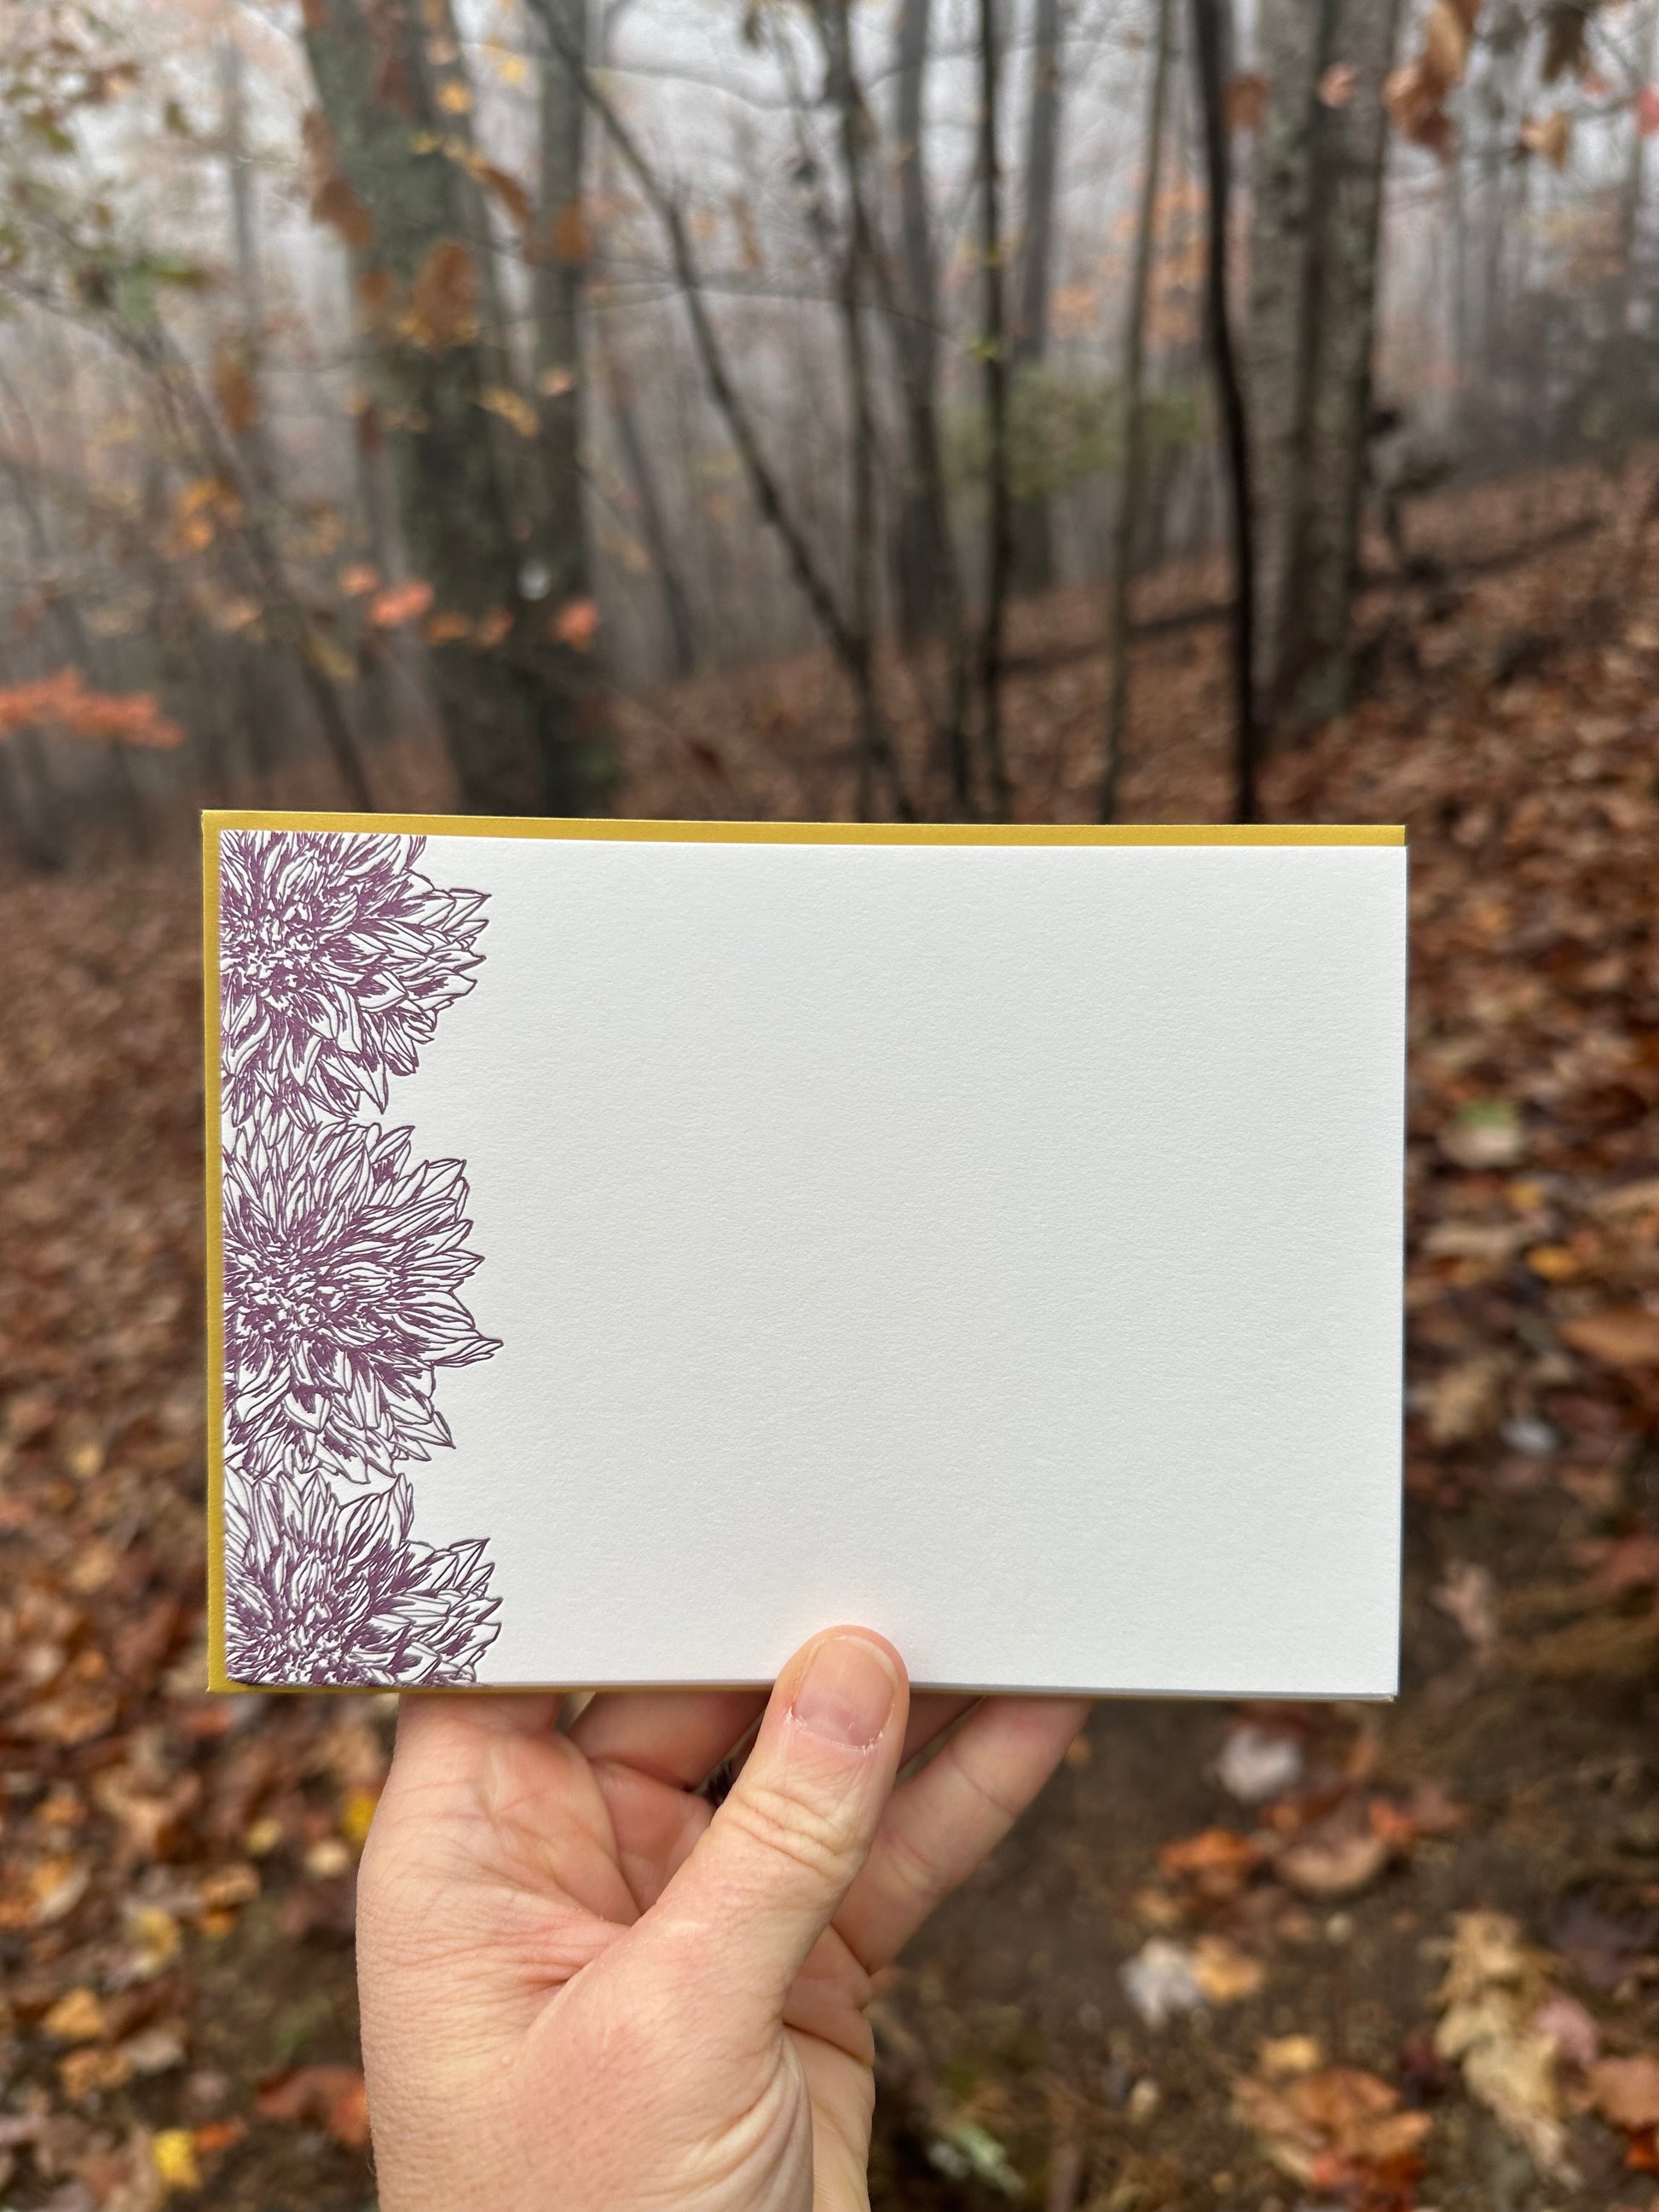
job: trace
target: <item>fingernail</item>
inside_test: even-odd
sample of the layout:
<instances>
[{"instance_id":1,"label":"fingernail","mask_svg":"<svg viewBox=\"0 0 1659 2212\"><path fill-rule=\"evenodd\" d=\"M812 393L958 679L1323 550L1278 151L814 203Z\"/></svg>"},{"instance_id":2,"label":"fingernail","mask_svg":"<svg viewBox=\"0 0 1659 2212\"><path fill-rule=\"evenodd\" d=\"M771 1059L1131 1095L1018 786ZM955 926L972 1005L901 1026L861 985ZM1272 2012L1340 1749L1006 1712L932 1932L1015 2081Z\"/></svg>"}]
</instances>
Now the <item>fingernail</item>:
<instances>
[{"instance_id":1,"label":"fingernail","mask_svg":"<svg viewBox=\"0 0 1659 2212\"><path fill-rule=\"evenodd\" d=\"M792 1702L793 1717L804 1728L823 1740L847 1747L866 1748L879 1737L893 1708L897 1685L890 1663L877 1646L861 1638L848 1635L829 1638L817 1645Z\"/></svg>"}]
</instances>

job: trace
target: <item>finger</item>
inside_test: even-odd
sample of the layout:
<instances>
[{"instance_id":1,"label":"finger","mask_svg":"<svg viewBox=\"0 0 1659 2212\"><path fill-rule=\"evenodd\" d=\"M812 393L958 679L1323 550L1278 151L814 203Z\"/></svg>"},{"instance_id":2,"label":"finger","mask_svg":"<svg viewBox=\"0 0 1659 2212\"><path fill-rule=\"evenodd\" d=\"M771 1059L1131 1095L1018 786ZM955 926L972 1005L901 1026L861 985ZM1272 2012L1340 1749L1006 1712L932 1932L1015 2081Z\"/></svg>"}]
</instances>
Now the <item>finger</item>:
<instances>
[{"instance_id":1,"label":"finger","mask_svg":"<svg viewBox=\"0 0 1659 2212\"><path fill-rule=\"evenodd\" d=\"M766 1705L763 1692L610 1692L597 1696L570 1729L571 1738L592 1762L615 1762L686 1790L698 1788L742 1740Z\"/></svg>"},{"instance_id":2,"label":"finger","mask_svg":"<svg viewBox=\"0 0 1659 2212\"><path fill-rule=\"evenodd\" d=\"M562 1700L558 1695L493 1692L464 1694L405 1692L398 1698L396 1759L406 1770L417 1762L424 1768L440 1760L465 1755L490 1736L550 1735L556 1723Z\"/></svg>"},{"instance_id":3,"label":"finger","mask_svg":"<svg viewBox=\"0 0 1659 2212\"><path fill-rule=\"evenodd\" d=\"M829 1925L868 1853L896 1771L908 1711L908 1688L902 1661L890 1644L866 1632L840 1628L816 1638L790 1662L775 1685L753 1748L706 1832L661 1897L654 1920L663 1941L685 1936L708 1973L718 1975L743 2014L775 2018L813 1945Z\"/></svg>"},{"instance_id":4,"label":"finger","mask_svg":"<svg viewBox=\"0 0 1659 2212\"><path fill-rule=\"evenodd\" d=\"M619 1762L605 1762L592 1768L610 1815L618 1863L640 1914L650 1908L702 1835L713 1817L714 1808L705 1798Z\"/></svg>"},{"instance_id":5,"label":"finger","mask_svg":"<svg viewBox=\"0 0 1659 2212\"><path fill-rule=\"evenodd\" d=\"M1001 1839L1048 1780L1087 1716L1088 1700L989 1697L924 1769L892 1794L866 1863L836 1917L836 1929L866 1969L872 1972L892 1960L940 1901L969 1875Z\"/></svg>"},{"instance_id":6,"label":"finger","mask_svg":"<svg viewBox=\"0 0 1659 2212\"><path fill-rule=\"evenodd\" d=\"M901 1760L901 1767L927 1749L980 1700L972 1695L932 1692L913 1698Z\"/></svg>"}]
</instances>

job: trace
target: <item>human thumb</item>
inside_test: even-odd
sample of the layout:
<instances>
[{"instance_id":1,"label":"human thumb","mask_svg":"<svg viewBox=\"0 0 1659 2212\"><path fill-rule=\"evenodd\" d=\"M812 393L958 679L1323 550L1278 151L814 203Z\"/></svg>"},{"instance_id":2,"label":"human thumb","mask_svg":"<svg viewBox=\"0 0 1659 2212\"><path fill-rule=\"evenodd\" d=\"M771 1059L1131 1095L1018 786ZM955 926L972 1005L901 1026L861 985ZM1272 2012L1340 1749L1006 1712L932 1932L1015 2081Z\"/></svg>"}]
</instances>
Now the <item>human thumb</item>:
<instances>
[{"instance_id":1,"label":"human thumb","mask_svg":"<svg viewBox=\"0 0 1659 2212\"><path fill-rule=\"evenodd\" d=\"M794 1656L778 1679L751 1751L709 1827L659 1902L658 1920L719 1930L717 1975L734 1996L778 2011L818 1937L824 1932L867 1856L899 1763L909 1698L903 1662L890 1644L869 1632L841 1627L823 1632Z\"/></svg>"}]
</instances>

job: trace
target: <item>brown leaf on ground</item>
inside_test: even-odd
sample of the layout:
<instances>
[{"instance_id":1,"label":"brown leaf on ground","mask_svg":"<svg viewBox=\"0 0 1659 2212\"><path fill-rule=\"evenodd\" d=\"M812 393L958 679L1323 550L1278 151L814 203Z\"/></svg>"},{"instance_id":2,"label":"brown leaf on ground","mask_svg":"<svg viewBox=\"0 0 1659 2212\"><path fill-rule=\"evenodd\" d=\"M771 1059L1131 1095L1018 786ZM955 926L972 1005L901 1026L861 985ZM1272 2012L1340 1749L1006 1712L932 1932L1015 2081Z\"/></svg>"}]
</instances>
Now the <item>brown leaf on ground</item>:
<instances>
[{"instance_id":1,"label":"brown leaf on ground","mask_svg":"<svg viewBox=\"0 0 1659 2212\"><path fill-rule=\"evenodd\" d=\"M1468 2092L1494 2113L1507 2133L1522 2144L1541 2172L1565 2182L1571 2176L1556 2075L1557 2043L1539 2022L1548 1993L1541 1962L1513 1919L1497 1911L1476 1911L1455 1916L1449 1967L1437 1996L1443 2009L1433 2042L1439 2056L1460 2064Z\"/></svg>"},{"instance_id":2,"label":"brown leaf on ground","mask_svg":"<svg viewBox=\"0 0 1659 2212\"><path fill-rule=\"evenodd\" d=\"M1602 2059L1588 2068L1589 2089L1595 2109L1605 2118L1632 2134L1659 2126L1659 2057L1644 2054Z\"/></svg>"},{"instance_id":3,"label":"brown leaf on ground","mask_svg":"<svg viewBox=\"0 0 1659 2212\"><path fill-rule=\"evenodd\" d=\"M1480 1355L1447 1370L1423 1389L1421 1401L1431 1441L1441 1445L1468 1443L1495 1430L1503 1411L1504 1387L1510 1364L1505 1354Z\"/></svg>"},{"instance_id":4,"label":"brown leaf on ground","mask_svg":"<svg viewBox=\"0 0 1659 2212\"><path fill-rule=\"evenodd\" d=\"M1642 1307L1606 1307L1599 1312L1563 1323L1560 1331L1563 1340L1575 1351L1609 1365L1623 1369L1659 1365L1659 1316Z\"/></svg>"},{"instance_id":5,"label":"brown leaf on ground","mask_svg":"<svg viewBox=\"0 0 1659 2212\"><path fill-rule=\"evenodd\" d=\"M1364 1888L1380 1875L1395 1849L1386 1820L1375 1822L1364 1803L1352 1800L1292 1838L1279 1851L1273 1864L1278 1878L1302 1894L1322 1901L1350 1896Z\"/></svg>"},{"instance_id":6,"label":"brown leaf on ground","mask_svg":"<svg viewBox=\"0 0 1659 2212\"><path fill-rule=\"evenodd\" d=\"M1432 2120L1427 2113L1401 2109L1401 2093L1376 2075L1357 2068L1338 2067L1268 2081L1247 2075L1235 2085L1233 2115L1257 2136L1270 2162L1305 2188L1346 2191L1370 2177L1380 2179L1399 2173L1403 2161L1415 2168L1416 2154L1431 2130Z\"/></svg>"},{"instance_id":7,"label":"brown leaf on ground","mask_svg":"<svg viewBox=\"0 0 1659 2212\"><path fill-rule=\"evenodd\" d=\"M1252 1838L1224 1828L1213 1827L1164 1846L1158 1856L1159 1869L1168 1876L1189 1881L1203 1894L1218 1899L1236 1894L1263 1863L1264 1849Z\"/></svg>"},{"instance_id":8,"label":"brown leaf on ground","mask_svg":"<svg viewBox=\"0 0 1659 2212\"><path fill-rule=\"evenodd\" d=\"M259 2091L257 2107L263 2118L283 2122L310 2121L320 2124L343 2147L358 2150L367 2145L369 2136L368 2107L363 2077L360 2070L338 2064L303 2067L276 2077Z\"/></svg>"}]
</instances>

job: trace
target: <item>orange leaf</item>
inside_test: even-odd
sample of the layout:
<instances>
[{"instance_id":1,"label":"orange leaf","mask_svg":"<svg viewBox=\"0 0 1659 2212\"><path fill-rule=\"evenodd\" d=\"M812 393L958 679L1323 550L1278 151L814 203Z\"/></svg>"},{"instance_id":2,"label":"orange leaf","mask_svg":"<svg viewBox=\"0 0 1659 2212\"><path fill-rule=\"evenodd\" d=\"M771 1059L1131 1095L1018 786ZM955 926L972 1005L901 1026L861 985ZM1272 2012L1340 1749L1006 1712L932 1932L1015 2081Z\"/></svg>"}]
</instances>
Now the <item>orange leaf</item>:
<instances>
[{"instance_id":1,"label":"orange leaf","mask_svg":"<svg viewBox=\"0 0 1659 2212\"><path fill-rule=\"evenodd\" d=\"M310 205L311 218L334 229L349 246L362 251L373 244L375 227L371 214L344 177L337 173L325 179L313 192Z\"/></svg>"},{"instance_id":2,"label":"orange leaf","mask_svg":"<svg viewBox=\"0 0 1659 2212\"><path fill-rule=\"evenodd\" d=\"M1589 2069L1588 2078L1591 2097L1598 2111L1607 2119L1634 2134L1659 2125L1659 2057L1647 2055L1604 2058Z\"/></svg>"},{"instance_id":3,"label":"orange leaf","mask_svg":"<svg viewBox=\"0 0 1659 2212\"><path fill-rule=\"evenodd\" d=\"M147 692L112 695L91 690L76 669L65 668L50 677L0 690L0 741L22 728L46 726L58 728L69 734L164 750L179 745L185 735L180 726L161 712L154 696Z\"/></svg>"},{"instance_id":4,"label":"orange leaf","mask_svg":"<svg viewBox=\"0 0 1659 2212\"><path fill-rule=\"evenodd\" d=\"M404 322L404 334L416 344L435 353L470 342L478 332L478 284L476 267L467 246L457 240L442 240L430 249L420 265L411 287L408 313Z\"/></svg>"},{"instance_id":5,"label":"orange leaf","mask_svg":"<svg viewBox=\"0 0 1659 2212\"><path fill-rule=\"evenodd\" d=\"M362 2150L370 2139L364 2077L357 2069L339 2064L304 2067L277 2077L259 2091L258 2110L264 2118L284 2122L312 2121L320 2123L342 2147Z\"/></svg>"},{"instance_id":6,"label":"orange leaf","mask_svg":"<svg viewBox=\"0 0 1659 2212\"><path fill-rule=\"evenodd\" d=\"M476 173L479 180L521 231L527 229L533 220L533 201L526 187L512 173L490 163L480 161Z\"/></svg>"},{"instance_id":7,"label":"orange leaf","mask_svg":"<svg viewBox=\"0 0 1659 2212\"><path fill-rule=\"evenodd\" d=\"M598 607L591 598L577 598L565 602L554 614L550 625L553 635L560 642L577 651L586 652L591 648L599 626L600 617Z\"/></svg>"},{"instance_id":8,"label":"orange leaf","mask_svg":"<svg viewBox=\"0 0 1659 2212\"><path fill-rule=\"evenodd\" d=\"M434 595L432 585L423 580L415 579L400 585L391 586L375 593L368 605L368 618L376 628L394 629L419 618L431 605Z\"/></svg>"}]
</instances>

